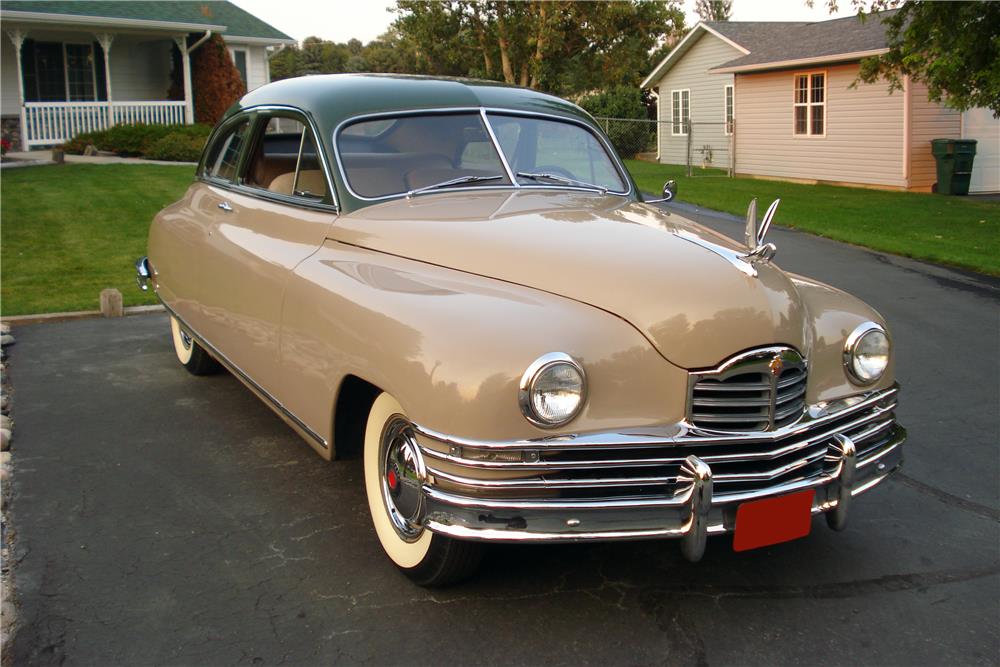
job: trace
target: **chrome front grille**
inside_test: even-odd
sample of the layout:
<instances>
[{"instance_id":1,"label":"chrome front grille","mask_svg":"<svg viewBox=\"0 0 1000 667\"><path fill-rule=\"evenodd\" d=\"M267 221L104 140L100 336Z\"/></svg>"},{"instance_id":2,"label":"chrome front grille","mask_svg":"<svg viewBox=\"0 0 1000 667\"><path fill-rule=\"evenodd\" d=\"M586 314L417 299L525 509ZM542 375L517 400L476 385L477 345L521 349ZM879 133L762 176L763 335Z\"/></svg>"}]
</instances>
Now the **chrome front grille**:
<instances>
[{"instance_id":1,"label":"chrome front grille","mask_svg":"<svg viewBox=\"0 0 1000 667\"><path fill-rule=\"evenodd\" d=\"M857 447L859 466L886 453L901 436L894 415L897 390L893 388L845 400L842 405L827 406L796 423L769 432L712 434L687 426L673 432L650 428L626 433L565 436L534 441L498 442L462 440L414 427L434 485L453 493L499 500L562 500L575 502L662 498L674 492L686 457L693 454L711 467L717 500L801 480L815 479L834 471L826 457L838 434L849 437ZM784 388L795 386L791 380Z\"/></svg>"},{"instance_id":2,"label":"chrome front grille","mask_svg":"<svg viewBox=\"0 0 1000 667\"><path fill-rule=\"evenodd\" d=\"M736 356L714 369L695 372L690 374L688 421L697 428L709 431L740 432L769 431L794 423L804 413L807 376L806 362L796 350L785 347L770 347L749 351Z\"/></svg>"}]
</instances>

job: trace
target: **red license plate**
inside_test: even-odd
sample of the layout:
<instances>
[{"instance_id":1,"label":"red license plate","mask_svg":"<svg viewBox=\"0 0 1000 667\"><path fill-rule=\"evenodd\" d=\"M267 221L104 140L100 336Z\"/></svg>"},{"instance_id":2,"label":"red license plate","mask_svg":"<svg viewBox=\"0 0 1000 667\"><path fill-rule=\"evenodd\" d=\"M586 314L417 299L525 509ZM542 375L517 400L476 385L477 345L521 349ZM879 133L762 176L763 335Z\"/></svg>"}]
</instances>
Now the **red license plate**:
<instances>
[{"instance_id":1,"label":"red license plate","mask_svg":"<svg viewBox=\"0 0 1000 667\"><path fill-rule=\"evenodd\" d=\"M733 547L735 551L744 551L788 541L809 535L811 524L811 512L815 491L808 490L800 492L741 504L737 510Z\"/></svg>"}]
</instances>

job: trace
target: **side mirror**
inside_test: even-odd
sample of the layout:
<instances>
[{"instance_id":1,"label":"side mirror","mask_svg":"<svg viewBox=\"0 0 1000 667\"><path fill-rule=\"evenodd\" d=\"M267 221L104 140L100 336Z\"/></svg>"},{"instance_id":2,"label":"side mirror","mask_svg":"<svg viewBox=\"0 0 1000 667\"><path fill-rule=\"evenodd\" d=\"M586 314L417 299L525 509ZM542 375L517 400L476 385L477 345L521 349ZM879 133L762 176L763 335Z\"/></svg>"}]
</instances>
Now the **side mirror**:
<instances>
[{"instance_id":1,"label":"side mirror","mask_svg":"<svg viewBox=\"0 0 1000 667\"><path fill-rule=\"evenodd\" d=\"M663 197L665 201L670 201L674 199L676 195L677 191L677 186L675 180L668 180L663 187Z\"/></svg>"},{"instance_id":2,"label":"side mirror","mask_svg":"<svg viewBox=\"0 0 1000 667\"><path fill-rule=\"evenodd\" d=\"M676 197L677 189L677 183L673 180L669 180L663 185L662 198L650 200L645 200L646 203L659 203L672 201Z\"/></svg>"}]
</instances>

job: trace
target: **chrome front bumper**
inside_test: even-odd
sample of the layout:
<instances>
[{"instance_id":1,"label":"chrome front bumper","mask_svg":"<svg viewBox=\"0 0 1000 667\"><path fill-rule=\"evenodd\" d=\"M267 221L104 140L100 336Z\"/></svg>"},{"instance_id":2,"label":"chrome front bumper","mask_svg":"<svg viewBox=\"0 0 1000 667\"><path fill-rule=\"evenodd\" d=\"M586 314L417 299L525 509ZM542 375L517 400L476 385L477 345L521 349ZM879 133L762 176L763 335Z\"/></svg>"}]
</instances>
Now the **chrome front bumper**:
<instances>
[{"instance_id":1,"label":"chrome front bumper","mask_svg":"<svg viewBox=\"0 0 1000 667\"><path fill-rule=\"evenodd\" d=\"M511 542L590 541L660 538L680 538L685 556L694 561L702 556L707 536L733 531L740 503L811 489L815 491L812 514L826 513L829 525L839 530L845 526L851 498L874 487L902 464L901 446L906 435L893 416L898 386L829 405L813 406L800 423L771 433L723 434L698 431L687 425L622 433L592 434L510 442L461 440L413 425L414 439L424 461L422 488L425 500L422 522L430 531L462 539ZM657 475L628 476L630 469L661 472ZM584 489L591 497L567 497L566 492ZM585 477L559 477L567 472Z\"/></svg>"}]
</instances>

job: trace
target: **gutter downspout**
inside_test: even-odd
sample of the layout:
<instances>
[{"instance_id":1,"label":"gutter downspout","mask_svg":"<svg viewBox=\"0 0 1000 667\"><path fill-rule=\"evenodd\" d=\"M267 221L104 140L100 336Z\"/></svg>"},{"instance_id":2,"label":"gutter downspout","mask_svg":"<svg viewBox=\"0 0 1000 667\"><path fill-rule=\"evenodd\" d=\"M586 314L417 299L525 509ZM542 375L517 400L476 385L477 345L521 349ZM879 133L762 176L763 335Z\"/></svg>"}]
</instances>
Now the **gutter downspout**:
<instances>
[{"instance_id":1,"label":"gutter downspout","mask_svg":"<svg viewBox=\"0 0 1000 667\"><path fill-rule=\"evenodd\" d=\"M904 185L907 190L910 188L911 158L910 152L911 148L911 85L910 78L907 74L903 80L903 168L902 173L904 181Z\"/></svg>"},{"instance_id":2,"label":"gutter downspout","mask_svg":"<svg viewBox=\"0 0 1000 667\"><path fill-rule=\"evenodd\" d=\"M212 36L213 30L207 30L203 37L190 47L187 46L187 34L175 38L175 42L181 52L182 60L185 97L185 123L189 125L194 124L193 95L193 91L190 62L190 54L198 48Z\"/></svg>"},{"instance_id":3,"label":"gutter downspout","mask_svg":"<svg viewBox=\"0 0 1000 667\"><path fill-rule=\"evenodd\" d=\"M204 36L200 39L194 44L187 49L189 55L199 48L206 41L212 37L213 31L211 30L207 30Z\"/></svg>"}]
</instances>

